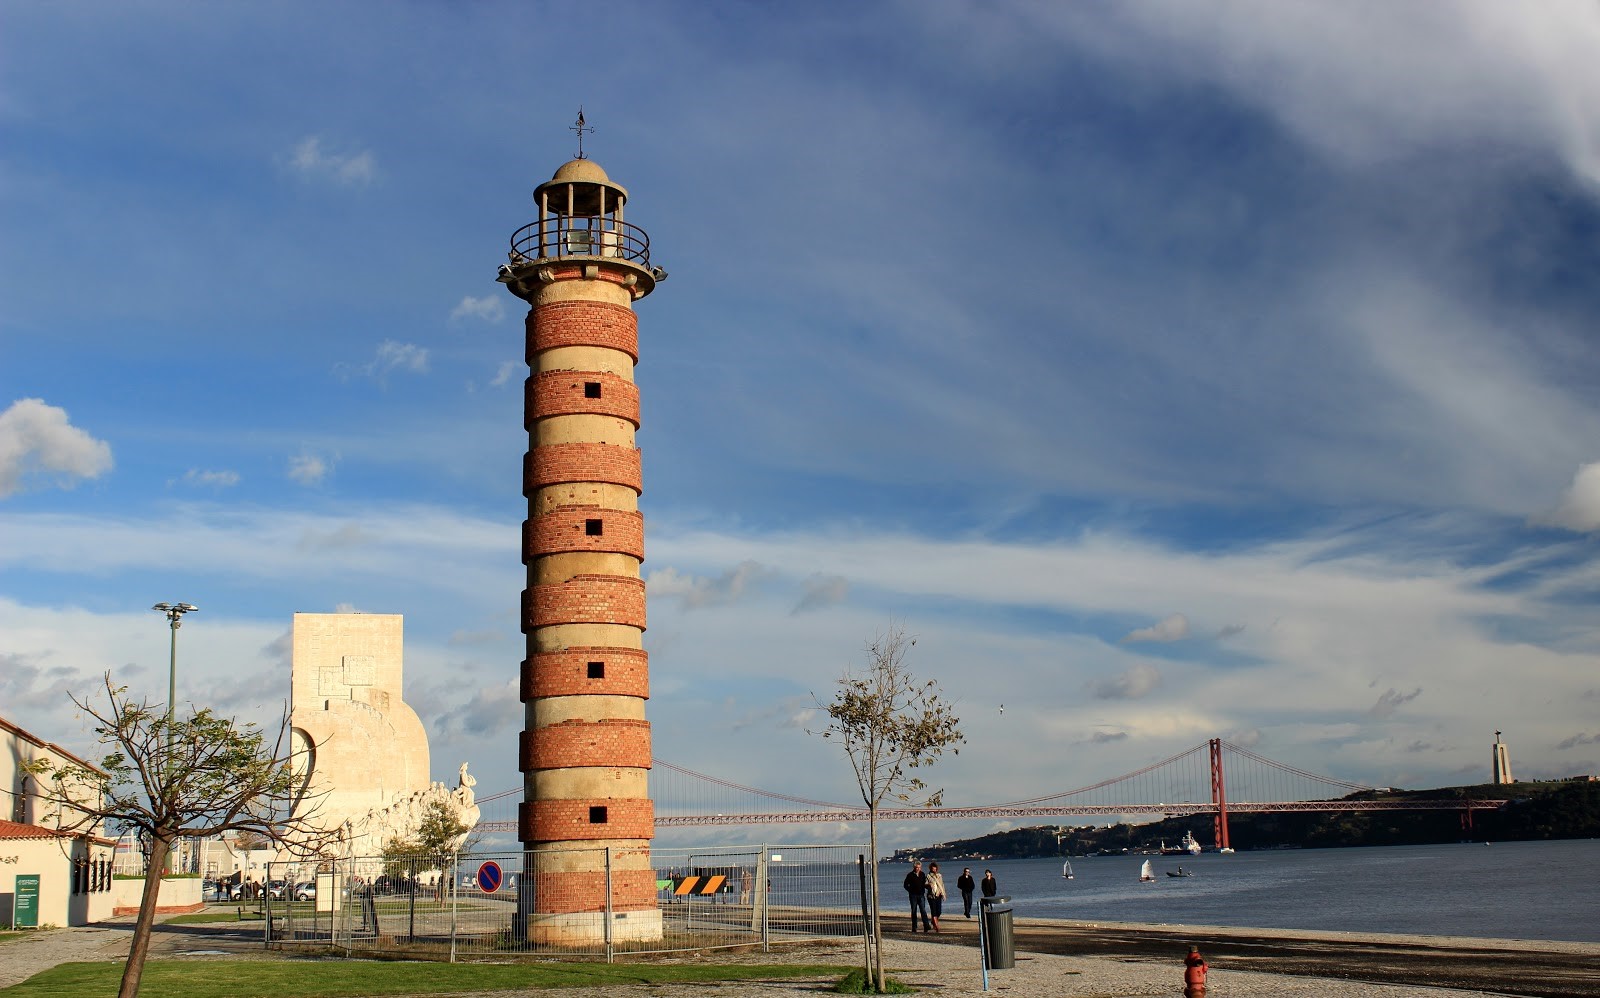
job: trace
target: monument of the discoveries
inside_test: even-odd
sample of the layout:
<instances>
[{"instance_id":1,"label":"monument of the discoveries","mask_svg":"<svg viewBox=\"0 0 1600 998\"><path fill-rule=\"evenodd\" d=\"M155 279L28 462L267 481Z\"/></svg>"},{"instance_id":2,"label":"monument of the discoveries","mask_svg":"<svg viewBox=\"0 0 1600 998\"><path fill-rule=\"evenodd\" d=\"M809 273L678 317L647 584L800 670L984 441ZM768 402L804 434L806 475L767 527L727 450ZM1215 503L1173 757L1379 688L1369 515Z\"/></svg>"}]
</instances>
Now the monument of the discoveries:
<instances>
[{"instance_id":1,"label":"monument of the discoveries","mask_svg":"<svg viewBox=\"0 0 1600 998\"><path fill-rule=\"evenodd\" d=\"M662 926L649 850L655 823L647 783L652 758L650 728L644 716L649 674L642 639L645 623L640 455L634 441L640 412L634 368L638 358L638 329L631 303L649 294L666 273L651 266L648 236L623 218L629 193L582 153L580 129L579 153L535 189L536 220L517 231L498 279L530 306L525 322L526 381L524 423L529 436L522 483L529 510L523 526L522 559L528 572L521 613L527 648L520 681L526 716L518 760L525 779L518 834L528 857L519 885L522 928L534 943L585 945L607 938L607 910L612 940L660 939Z\"/></svg>"},{"instance_id":2,"label":"monument of the discoveries","mask_svg":"<svg viewBox=\"0 0 1600 998\"><path fill-rule=\"evenodd\" d=\"M403 616L394 614L333 613L329 614L296 613L293 618L290 721L295 751L302 760L316 810L316 822L326 828L344 830L339 851L349 858L377 856L388 840L411 838L431 802L443 802L469 830L477 822L478 814L465 764L460 769L460 784L453 790L440 783L430 783L429 741L417 713L402 700Z\"/></svg>"}]
</instances>

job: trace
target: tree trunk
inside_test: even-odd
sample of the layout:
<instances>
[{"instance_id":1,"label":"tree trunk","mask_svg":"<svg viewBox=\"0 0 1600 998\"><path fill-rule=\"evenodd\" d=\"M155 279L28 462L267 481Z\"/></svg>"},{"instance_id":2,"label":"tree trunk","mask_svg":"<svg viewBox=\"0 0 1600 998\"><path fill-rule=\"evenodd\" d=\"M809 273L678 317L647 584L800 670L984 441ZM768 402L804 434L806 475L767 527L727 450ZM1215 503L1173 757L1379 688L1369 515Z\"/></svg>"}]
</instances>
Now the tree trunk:
<instances>
[{"instance_id":1,"label":"tree trunk","mask_svg":"<svg viewBox=\"0 0 1600 998\"><path fill-rule=\"evenodd\" d=\"M876 807L872 805L869 809L869 842L871 873L869 884L871 894L872 926L876 991L881 994L886 991L886 978L883 961L880 901L880 893L878 887L877 841L876 830Z\"/></svg>"},{"instance_id":2,"label":"tree trunk","mask_svg":"<svg viewBox=\"0 0 1600 998\"><path fill-rule=\"evenodd\" d=\"M144 888L130 943L129 954L117 998L137 998L153 928L164 866L171 851L172 837L152 836L149 854L147 858Z\"/></svg>"}]
</instances>

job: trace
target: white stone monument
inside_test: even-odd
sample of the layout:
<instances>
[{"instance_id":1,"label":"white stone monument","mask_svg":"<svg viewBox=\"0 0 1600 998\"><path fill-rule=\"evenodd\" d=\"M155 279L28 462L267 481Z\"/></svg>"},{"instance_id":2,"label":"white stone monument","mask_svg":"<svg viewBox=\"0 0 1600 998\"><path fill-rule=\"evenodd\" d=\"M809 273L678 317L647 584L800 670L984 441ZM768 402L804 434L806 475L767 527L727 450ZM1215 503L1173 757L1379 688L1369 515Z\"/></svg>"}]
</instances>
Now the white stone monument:
<instances>
[{"instance_id":1,"label":"white stone monument","mask_svg":"<svg viewBox=\"0 0 1600 998\"><path fill-rule=\"evenodd\" d=\"M442 783L431 783L428 737L417 714L402 698L403 616L395 614L333 613L329 614L296 613L293 618L290 722L294 744L320 826L344 829L340 852L346 856L376 856L389 839L411 837L432 800L444 802L470 830L479 817L471 788L476 782L461 765L459 785L452 791Z\"/></svg>"}]
</instances>

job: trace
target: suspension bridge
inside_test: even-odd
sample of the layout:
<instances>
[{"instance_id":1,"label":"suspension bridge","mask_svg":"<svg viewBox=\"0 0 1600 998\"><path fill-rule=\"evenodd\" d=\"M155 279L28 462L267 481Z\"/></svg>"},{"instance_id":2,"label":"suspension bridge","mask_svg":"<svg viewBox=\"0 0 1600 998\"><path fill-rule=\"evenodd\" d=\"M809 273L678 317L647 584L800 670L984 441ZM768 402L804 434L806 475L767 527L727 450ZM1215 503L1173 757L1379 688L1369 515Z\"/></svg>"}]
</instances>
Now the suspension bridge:
<instances>
[{"instance_id":1,"label":"suspension bridge","mask_svg":"<svg viewBox=\"0 0 1600 998\"><path fill-rule=\"evenodd\" d=\"M1151 814L1169 817L1209 814L1213 818L1216 846L1227 849L1229 813L1451 810L1461 812L1468 827L1473 811L1498 809L1508 801L1501 799L1401 799L1359 795L1379 793L1378 788L1309 772L1268 758L1218 737L1129 773L1075 789L1022 800L976 806L878 809L878 820L914 820ZM652 779L657 827L720 825L726 826L863 821L869 816L865 806L815 800L737 784L655 759ZM486 819L477 826L487 832L516 832L516 821ZM522 787L479 799L480 805L522 798Z\"/></svg>"}]
</instances>

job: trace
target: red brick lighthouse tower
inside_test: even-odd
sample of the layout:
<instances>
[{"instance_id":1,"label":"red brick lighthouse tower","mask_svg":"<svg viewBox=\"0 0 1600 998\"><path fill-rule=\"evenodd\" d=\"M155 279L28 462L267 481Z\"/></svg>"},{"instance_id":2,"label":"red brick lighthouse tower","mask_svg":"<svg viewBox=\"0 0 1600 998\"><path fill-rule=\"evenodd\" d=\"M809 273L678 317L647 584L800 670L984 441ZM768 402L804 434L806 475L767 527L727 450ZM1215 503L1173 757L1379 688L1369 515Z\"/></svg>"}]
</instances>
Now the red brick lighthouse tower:
<instances>
[{"instance_id":1,"label":"red brick lighthouse tower","mask_svg":"<svg viewBox=\"0 0 1600 998\"><path fill-rule=\"evenodd\" d=\"M586 946L603 940L658 939L662 928L649 849L655 828L647 781L652 759L650 726L645 718L649 671L641 640L646 625L642 517L636 504L641 490L641 460L635 441L640 409L633 373L638 357L637 320L631 304L649 294L666 273L650 264L648 236L623 218L629 194L584 154L580 153L534 191L538 218L512 235L510 260L497 279L530 305L526 320L525 427L530 435L522 475L528 510L521 542L528 583L522 595L521 621L527 644L520 682L526 717L518 756L525 783L518 835L529 856L520 885L521 923L532 942Z\"/></svg>"}]
</instances>

